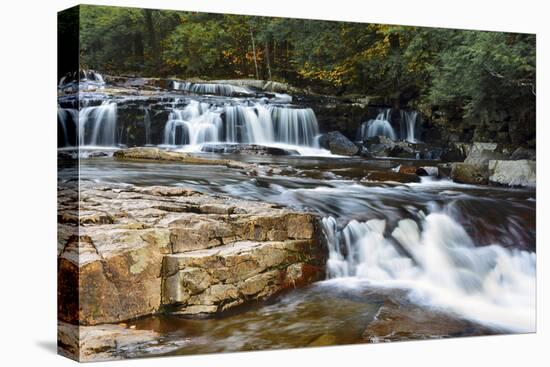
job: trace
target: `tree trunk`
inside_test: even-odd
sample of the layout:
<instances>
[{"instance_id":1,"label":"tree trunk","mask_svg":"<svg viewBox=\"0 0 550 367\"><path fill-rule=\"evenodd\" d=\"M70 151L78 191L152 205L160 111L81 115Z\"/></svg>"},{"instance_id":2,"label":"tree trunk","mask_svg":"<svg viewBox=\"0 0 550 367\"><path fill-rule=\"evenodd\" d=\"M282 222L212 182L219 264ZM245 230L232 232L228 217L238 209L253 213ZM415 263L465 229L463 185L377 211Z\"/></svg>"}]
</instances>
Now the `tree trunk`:
<instances>
[{"instance_id":1,"label":"tree trunk","mask_svg":"<svg viewBox=\"0 0 550 367\"><path fill-rule=\"evenodd\" d=\"M252 44L253 54L254 65L255 67L256 79L259 79L259 74L256 55L255 43L253 35L252 27L249 27L251 40Z\"/></svg>"},{"instance_id":2,"label":"tree trunk","mask_svg":"<svg viewBox=\"0 0 550 367\"><path fill-rule=\"evenodd\" d=\"M145 20L146 31L148 36L149 45L151 54L155 67L160 67L160 45L157 39L152 16L153 10L149 9L143 9Z\"/></svg>"},{"instance_id":3,"label":"tree trunk","mask_svg":"<svg viewBox=\"0 0 550 367\"><path fill-rule=\"evenodd\" d=\"M268 74L269 81L271 81L272 77L270 60L269 43L269 39L268 39L265 44L265 57Z\"/></svg>"}]
</instances>

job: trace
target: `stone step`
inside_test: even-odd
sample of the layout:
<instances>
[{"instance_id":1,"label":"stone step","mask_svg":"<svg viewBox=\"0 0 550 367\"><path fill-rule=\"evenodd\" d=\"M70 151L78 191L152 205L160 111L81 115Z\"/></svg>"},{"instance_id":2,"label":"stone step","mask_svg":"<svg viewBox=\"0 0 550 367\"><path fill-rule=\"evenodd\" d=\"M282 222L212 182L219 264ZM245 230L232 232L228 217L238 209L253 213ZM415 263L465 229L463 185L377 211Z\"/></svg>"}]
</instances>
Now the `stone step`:
<instances>
[{"instance_id":1,"label":"stone step","mask_svg":"<svg viewBox=\"0 0 550 367\"><path fill-rule=\"evenodd\" d=\"M319 251L319 247L315 241L308 240L260 241L240 241L210 249L192 251L184 253L165 255L163 263L163 280L162 303L170 308L172 312L183 315L208 314L224 311L248 301L265 299L285 289L310 282L322 278L323 251Z\"/></svg>"}]
</instances>

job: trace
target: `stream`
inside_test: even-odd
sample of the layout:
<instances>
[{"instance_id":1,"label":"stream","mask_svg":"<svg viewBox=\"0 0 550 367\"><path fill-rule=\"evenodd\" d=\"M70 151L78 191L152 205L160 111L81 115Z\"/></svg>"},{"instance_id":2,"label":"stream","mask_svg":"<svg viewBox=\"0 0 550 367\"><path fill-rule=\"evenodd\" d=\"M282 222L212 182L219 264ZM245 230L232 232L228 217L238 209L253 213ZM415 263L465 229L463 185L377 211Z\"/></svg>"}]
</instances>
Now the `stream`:
<instances>
[{"instance_id":1,"label":"stream","mask_svg":"<svg viewBox=\"0 0 550 367\"><path fill-rule=\"evenodd\" d=\"M66 107L59 112L65 137L79 114L80 180L98 183L181 186L209 193L229 195L243 199L266 201L316 213L322 220L322 230L328 245L327 279L277 296L265 303L253 304L214 318L193 319L164 316L145 317L128 323L139 329L155 330L162 334L166 343L177 341L181 347L169 354L186 354L299 347L535 331L536 282L535 239L536 191L529 189L470 185L424 176L420 182L399 183L392 180L364 180L368 172L392 172L400 165L422 166L426 161L398 159L372 159L335 156L318 146L316 137L319 131L313 110L290 106L287 96L278 95L272 101L213 96L203 100L166 99L154 102L169 109L164 126L155 130L151 109L144 109L144 137L127 135L117 124L117 118L123 110L110 100L84 108L77 113ZM117 161L111 151L131 139L143 139L140 145L151 144L208 157L233 159L278 168L273 174L253 177L241 170L219 166ZM204 143L254 143L293 150L294 154L281 156L207 153L200 150ZM394 138L398 135L381 115L361 130ZM414 120L403 118L408 127L402 135L405 140L414 141ZM59 179L69 178L71 172L60 165ZM191 87L178 85L174 88L189 91ZM72 146L69 137L61 148ZM227 95L232 90L221 89Z\"/></svg>"}]
</instances>

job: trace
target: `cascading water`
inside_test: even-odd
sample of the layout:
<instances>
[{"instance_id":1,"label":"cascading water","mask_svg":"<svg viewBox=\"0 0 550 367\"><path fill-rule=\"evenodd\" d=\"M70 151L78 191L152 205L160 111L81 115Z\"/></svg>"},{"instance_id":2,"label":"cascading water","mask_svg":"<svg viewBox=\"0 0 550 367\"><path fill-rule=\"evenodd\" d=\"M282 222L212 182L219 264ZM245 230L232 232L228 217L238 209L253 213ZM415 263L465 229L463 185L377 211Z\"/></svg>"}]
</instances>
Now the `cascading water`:
<instances>
[{"instance_id":1,"label":"cascading water","mask_svg":"<svg viewBox=\"0 0 550 367\"><path fill-rule=\"evenodd\" d=\"M74 139L77 130L78 116L78 110L73 108L64 108L58 107L57 114L58 126L61 131L62 135L62 140L58 141L58 146L63 147L73 147L76 143L76 139Z\"/></svg>"},{"instance_id":2,"label":"cascading water","mask_svg":"<svg viewBox=\"0 0 550 367\"><path fill-rule=\"evenodd\" d=\"M358 135L358 140L364 141L368 138L376 136L385 136L393 140L398 138L413 143L417 142L415 137L417 121L420 118L418 112L413 110L409 111L403 110L399 110L399 137L392 126L392 109L387 108L378 113L379 114L375 118L361 124Z\"/></svg>"},{"instance_id":3,"label":"cascading water","mask_svg":"<svg viewBox=\"0 0 550 367\"><path fill-rule=\"evenodd\" d=\"M396 139L396 135L393 128L390 123L391 113L391 109L386 109L379 113L376 118L368 121L362 124L360 129L360 133L359 140L363 141L370 137L379 136L384 136L394 140Z\"/></svg>"},{"instance_id":4,"label":"cascading water","mask_svg":"<svg viewBox=\"0 0 550 367\"><path fill-rule=\"evenodd\" d=\"M144 111L144 122L145 144L150 146L151 142L151 125L152 123L150 113L150 108L145 108Z\"/></svg>"},{"instance_id":5,"label":"cascading water","mask_svg":"<svg viewBox=\"0 0 550 367\"><path fill-rule=\"evenodd\" d=\"M330 278L352 277L366 281L373 286L409 289L412 301L434 307L444 308L470 319L499 328L521 331L535 331L536 270L535 253L510 249L494 244L487 246L476 247L464 228L446 213L433 213L421 219L420 224L410 219L402 219L388 236L385 220L370 220L364 223L352 221L339 231L335 219L330 217L322 219L323 229L329 246L328 273Z\"/></svg>"},{"instance_id":6,"label":"cascading water","mask_svg":"<svg viewBox=\"0 0 550 367\"><path fill-rule=\"evenodd\" d=\"M85 107L80 110L78 120L79 126L78 133L80 146L99 146L112 147L117 144L116 137L117 107L116 103L108 101L104 101L101 105L97 106Z\"/></svg>"},{"instance_id":7,"label":"cascading water","mask_svg":"<svg viewBox=\"0 0 550 367\"><path fill-rule=\"evenodd\" d=\"M417 111L408 111L400 110L400 117L401 135L402 139L405 138L409 142L414 143L416 142L415 137L415 131L417 120L419 116Z\"/></svg>"},{"instance_id":8,"label":"cascading water","mask_svg":"<svg viewBox=\"0 0 550 367\"><path fill-rule=\"evenodd\" d=\"M187 82L171 81L171 88L176 90L180 90L193 93L200 94L207 94L224 96L245 95L252 95L253 93L248 89L244 87L229 84L215 83L195 83Z\"/></svg>"},{"instance_id":9,"label":"cascading water","mask_svg":"<svg viewBox=\"0 0 550 367\"><path fill-rule=\"evenodd\" d=\"M218 131L222 124L220 113L216 111L207 103L203 103L193 100L185 108L172 110L165 128L164 139L164 143L170 145L195 145L206 142L216 142L219 140Z\"/></svg>"},{"instance_id":10,"label":"cascading water","mask_svg":"<svg viewBox=\"0 0 550 367\"><path fill-rule=\"evenodd\" d=\"M261 102L251 102L232 105L218 106L192 100L189 104L182 109L174 109L171 113L164 132L164 145L195 145L214 142L233 143L246 143L267 145L280 143L291 145L315 147L315 138L319 133L318 124L314 113L310 108L305 109L267 105Z\"/></svg>"},{"instance_id":11,"label":"cascading water","mask_svg":"<svg viewBox=\"0 0 550 367\"><path fill-rule=\"evenodd\" d=\"M318 123L315 114L312 109L308 108L304 109L297 109L285 107L280 107L274 106L269 108L271 113L271 118L275 127L275 141L283 143L293 145L315 146L316 143L315 138L319 133Z\"/></svg>"},{"instance_id":12,"label":"cascading water","mask_svg":"<svg viewBox=\"0 0 550 367\"><path fill-rule=\"evenodd\" d=\"M90 90L103 89L105 85L104 79L102 75L92 70L81 70L77 72L68 73L60 78L58 85L58 90L65 92L74 92L80 90Z\"/></svg>"}]
</instances>

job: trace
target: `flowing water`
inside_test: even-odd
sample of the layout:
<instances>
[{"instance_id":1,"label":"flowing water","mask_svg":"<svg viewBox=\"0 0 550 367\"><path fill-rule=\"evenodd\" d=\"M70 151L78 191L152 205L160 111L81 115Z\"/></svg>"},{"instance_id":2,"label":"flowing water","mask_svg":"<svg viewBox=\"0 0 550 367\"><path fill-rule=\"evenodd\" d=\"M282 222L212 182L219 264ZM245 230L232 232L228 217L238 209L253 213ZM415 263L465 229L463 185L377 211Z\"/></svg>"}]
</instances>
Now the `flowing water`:
<instances>
[{"instance_id":1,"label":"flowing water","mask_svg":"<svg viewBox=\"0 0 550 367\"><path fill-rule=\"evenodd\" d=\"M74 145L70 140L67 132L69 128L78 131L79 146L83 148L98 147L108 147L115 148L126 145L129 131L142 130L145 137L131 145L152 145L153 138L159 141L159 146L175 148L187 151L200 152L204 144L219 143L245 143L286 148L307 155L325 155L329 152L319 148L316 137L320 134L316 115L311 108L303 108L291 104L291 100L284 95L276 94L272 99L262 98L243 98L200 96L171 96L154 105L158 112L168 111L167 119L159 124L161 134L156 139L152 117L153 111L151 105L136 108L135 104L144 103L140 98L130 97L115 99L101 98L80 100L81 109L68 106L58 107L58 127L63 133L59 138L59 147L70 147ZM134 120L127 121L124 117L119 118L118 110L129 111L142 115L138 119L144 122L138 126Z\"/></svg>"},{"instance_id":2,"label":"flowing water","mask_svg":"<svg viewBox=\"0 0 550 367\"><path fill-rule=\"evenodd\" d=\"M403 340L535 331L535 250L536 193L532 190L458 184L428 177L419 182L402 183L381 179L367 181L363 178L370 172L390 172L401 164L422 166L426 162L411 160L368 160L358 157L334 157L315 146L319 128L313 110L289 104L291 100L280 97L283 102L259 98L198 98L169 96L160 102L167 113L156 138L165 149L190 150L203 157L236 159L277 168L279 173L252 177L242 170L206 165L116 161L109 152L121 144L119 115L124 102L108 100L83 106L79 112L66 106L59 110L60 134L69 146L74 144L66 137L77 127L80 146L97 146L82 149L79 170L81 180L103 183L125 183L137 185L163 185L191 187L204 192L229 195L245 199L267 201L316 213L322 218L322 231L328 247L327 280L280 295L266 303L255 304L212 319L188 319L169 316L148 317L131 322L135 327L159 331L167 341L178 341L182 346L174 354L183 354ZM361 138L383 134L415 142L415 126L419 118L415 111L401 112L402 129L397 132L390 126L391 112L387 110L361 127ZM293 148L301 154L286 156L264 156L200 153L200 147L207 143L252 143ZM151 109L140 107L146 144L154 142L154 115ZM203 92L222 94L231 92L210 86ZM91 158L98 145L106 153L103 157ZM66 178L64 168L60 165L60 179Z\"/></svg>"},{"instance_id":3,"label":"flowing water","mask_svg":"<svg viewBox=\"0 0 550 367\"><path fill-rule=\"evenodd\" d=\"M419 124L418 121L420 117L417 111L412 110L408 111L404 110L399 110L398 117L394 119L395 113L394 109L386 108L380 111L376 117L361 124L358 134L358 141L365 141L369 138L377 136L384 136L392 140L402 139L412 143L417 142L417 132ZM393 126L397 124L397 133L395 127ZM397 123L395 121L397 119Z\"/></svg>"},{"instance_id":4,"label":"flowing water","mask_svg":"<svg viewBox=\"0 0 550 367\"><path fill-rule=\"evenodd\" d=\"M400 302L410 302L453 315L450 319L464 319L491 329L522 332L535 330L535 191L467 185L425 178L422 183L363 182L359 180L365 171L388 170L400 163L390 161L368 162L357 159L288 157L250 157L248 161L273 165L289 170L289 174L250 178L245 172L222 167L199 166L188 167L172 164L118 162L108 158L81 160L80 175L83 180L151 185L155 184L185 186L212 193L221 193L252 200L265 200L318 213L322 217L323 229L329 244L328 276L334 286L343 285L362 290L374 288L408 290L399 297Z\"/></svg>"}]
</instances>

